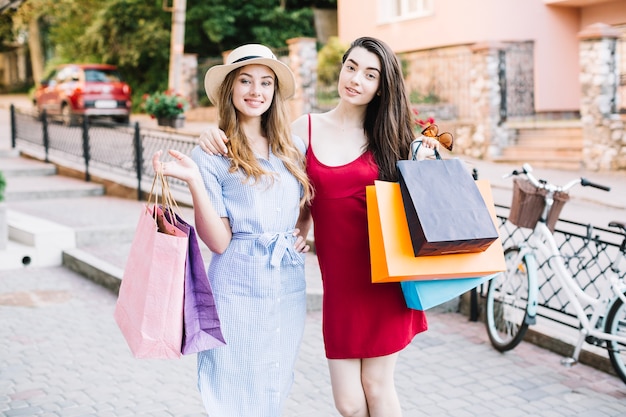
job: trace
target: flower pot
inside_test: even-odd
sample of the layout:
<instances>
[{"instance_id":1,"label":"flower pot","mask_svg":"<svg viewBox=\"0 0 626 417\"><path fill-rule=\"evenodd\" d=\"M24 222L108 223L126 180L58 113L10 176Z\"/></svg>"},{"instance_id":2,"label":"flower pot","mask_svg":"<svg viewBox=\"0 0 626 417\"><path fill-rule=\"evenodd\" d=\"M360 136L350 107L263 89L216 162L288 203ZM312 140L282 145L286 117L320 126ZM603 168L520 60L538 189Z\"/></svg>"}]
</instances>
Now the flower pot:
<instances>
[{"instance_id":1,"label":"flower pot","mask_svg":"<svg viewBox=\"0 0 626 417\"><path fill-rule=\"evenodd\" d=\"M182 114L179 115L171 117L163 117L157 118L157 122L159 126L163 126L175 128L181 128L184 126L185 116Z\"/></svg>"}]
</instances>

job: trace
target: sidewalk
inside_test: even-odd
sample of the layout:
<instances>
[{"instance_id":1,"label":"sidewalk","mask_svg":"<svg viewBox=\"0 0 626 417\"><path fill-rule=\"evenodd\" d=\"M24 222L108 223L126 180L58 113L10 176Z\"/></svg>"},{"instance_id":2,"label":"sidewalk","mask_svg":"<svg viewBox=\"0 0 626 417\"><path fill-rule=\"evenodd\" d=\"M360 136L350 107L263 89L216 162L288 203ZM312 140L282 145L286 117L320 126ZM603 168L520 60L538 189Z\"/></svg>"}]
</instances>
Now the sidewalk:
<instances>
[{"instance_id":1,"label":"sidewalk","mask_svg":"<svg viewBox=\"0 0 626 417\"><path fill-rule=\"evenodd\" d=\"M156 416L197 417L205 415L195 385L195 360L193 356L171 361L141 360L133 359L112 317L116 297L112 292L65 267L30 267L0 270L0 413L4 416ZM560 365L560 356L525 342L511 352L500 354L491 347L483 324L443 308L428 311L430 330L417 336L408 348L401 353L396 371L396 383L406 417L435 416L467 417L562 416L626 416L626 386L617 378L580 363L569 369ZM316 417L339 416L334 410L326 361L323 352L320 311L309 311L295 377L295 384L283 417ZM105 196L11 202L10 209L37 218L49 219L82 234L121 218L133 231L140 202L115 199ZM614 219L626 220L626 174L579 173L536 170L540 175L558 183L583 175L594 181L614 187L610 193L594 192L580 188L562 212L565 218L600 225ZM510 204L510 179L500 178L515 167L462 158L478 169L479 176L492 182L496 203ZM92 259L123 268L127 251L126 243L105 241L91 247ZM10 149L8 116L0 103L0 151ZM307 256L307 278L310 293L321 288L314 256ZM197 133L207 127L205 123L187 122L185 128Z\"/></svg>"},{"instance_id":2,"label":"sidewalk","mask_svg":"<svg viewBox=\"0 0 626 417\"><path fill-rule=\"evenodd\" d=\"M5 417L204 417L200 398L195 385L195 356L186 356L179 360L138 360L133 358L112 317L116 298L113 293L62 267L37 269L31 268L0 272L0 413ZM428 313L430 330L420 335L400 354L395 379L405 417L505 417L538 416L555 417L626 416L626 386L615 377L581 364L568 368L559 365L560 356L524 342L513 351L501 355L490 346L483 324L470 322L463 316L456 313L434 310ZM339 417L334 409L326 361L323 352L320 312L310 312L307 317L304 337L295 371L295 383L283 417Z\"/></svg>"}]
</instances>

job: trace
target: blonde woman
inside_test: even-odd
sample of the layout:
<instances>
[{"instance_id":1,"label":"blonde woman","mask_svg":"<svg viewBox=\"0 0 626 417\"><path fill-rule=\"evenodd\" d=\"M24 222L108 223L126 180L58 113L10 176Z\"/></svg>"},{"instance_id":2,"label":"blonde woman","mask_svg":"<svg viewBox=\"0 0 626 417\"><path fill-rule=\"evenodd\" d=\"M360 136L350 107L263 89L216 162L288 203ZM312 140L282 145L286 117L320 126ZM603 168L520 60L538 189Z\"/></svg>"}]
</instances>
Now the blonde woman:
<instances>
[{"instance_id":1,"label":"blonde woman","mask_svg":"<svg viewBox=\"0 0 626 417\"><path fill-rule=\"evenodd\" d=\"M303 333L306 313L304 254L309 248L295 227L301 208L309 201L311 193L304 167L304 143L290 134L289 120L284 101L294 94L295 84L291 70L276 58L269 48L254 43L235 48L228 57L226 64L212 67L205 76L206 94L218 108L220 128L229 135L228 156L208 155L198 147L192 151L191 158L175 151L168 151L174 161L160 162L161 152L154 154L153 161L154 169L187 182L193 200L196 231L213 253L208 272L227 345L198 354L198 385L206 410L211 417L279 417L293 382L293 370Z\"/></svg>"}]
</instances>

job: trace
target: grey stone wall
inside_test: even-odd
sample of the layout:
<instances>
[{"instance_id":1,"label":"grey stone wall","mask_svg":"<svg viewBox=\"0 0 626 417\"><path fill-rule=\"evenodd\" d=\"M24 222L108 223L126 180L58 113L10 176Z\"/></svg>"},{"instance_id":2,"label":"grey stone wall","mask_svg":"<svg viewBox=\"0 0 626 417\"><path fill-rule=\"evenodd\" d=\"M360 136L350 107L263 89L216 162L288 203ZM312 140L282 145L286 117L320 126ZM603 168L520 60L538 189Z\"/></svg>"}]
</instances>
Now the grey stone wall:
<instances>
[{"instance_id":1,"label":"grey stone wall","mask_svg":"<svg viewBox=\"0 0 626 417\"><path fill-rule=\"evenodd\" d=\"M617 106L617 90L619 81L618 52L616 47L620 32L607 25L599 23L590 26L579 34L580 44L580 66L581 98L580 111L583 130L583 164L586 169L604 171L626 169L626 133L624 122L616 112Z\"/></svg>"}]
</instances>

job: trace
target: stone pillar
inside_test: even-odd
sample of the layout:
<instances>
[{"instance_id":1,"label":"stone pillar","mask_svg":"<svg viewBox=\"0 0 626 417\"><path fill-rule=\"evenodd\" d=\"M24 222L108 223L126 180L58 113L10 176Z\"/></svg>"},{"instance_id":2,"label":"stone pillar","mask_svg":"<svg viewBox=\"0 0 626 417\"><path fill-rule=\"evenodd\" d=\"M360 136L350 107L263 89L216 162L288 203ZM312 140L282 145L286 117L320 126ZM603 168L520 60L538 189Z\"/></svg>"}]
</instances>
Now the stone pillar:
<instances>
[{"instance_id":1,"label":"stone pillar","mask_svg":"<svg viewBox=\"0 0 626 417\"><path fill-rule=\"evenodd\" d=\"M593 170L609 170L626 169L626 134L624 130L624 123L616 113L617 105L617 93L619 72L616 45L620 35L619 31L606 24L596 23L586 28L579 33L579 48L581 97L580 110L583 134L583 164L586 169Z\"/></svg>"},{"instance_id":2,"label":"stone pillar","mask_svg":"<svg viewBox=\"0 0 626 417\"><path fill-rule=\"evenodd\" d=\"M316 38L310 38L300 37L287 40L289 52L289 64L295 76L296 82L296 89L294 97L290 100L290 107L292 120L303 114L310 112L316 108L317 57Z\"/></svg>"},{"instance_id":3,"label":"stone pillar","mask_svg":"<svg viewBox=\"0 0 626 417\"><path fill-rule=\"evenodd\" d=\"M197 54L184 54L181 63L182 68L181 81L181 87L180 94L187 98L191 107L194 108L198 106L198 65Z\"/></svg>"},{"instance_id":4,"label":"stone pillar","mask_svg":"<svg viewBox=\"0 0 626 417\"><path fill-rule=\"evenodd\" d=\"M488 160L500 154L507 136L505 129L501 127L500 113L501 95L499 80L499 51L506 49L503 44L490 42L472 45L472 68L470 78L471 119L475 121L475 129L471 136L470 144L465 149L465 153L475 158Z\"/></svg>"}]
</instances>

